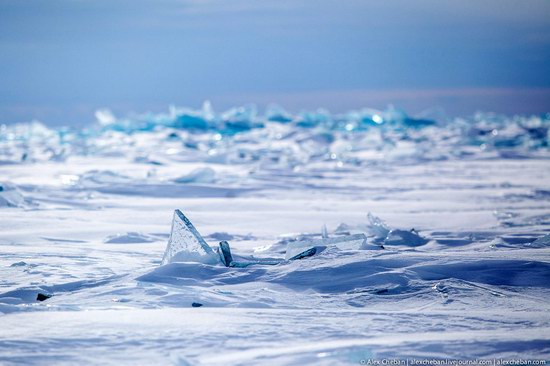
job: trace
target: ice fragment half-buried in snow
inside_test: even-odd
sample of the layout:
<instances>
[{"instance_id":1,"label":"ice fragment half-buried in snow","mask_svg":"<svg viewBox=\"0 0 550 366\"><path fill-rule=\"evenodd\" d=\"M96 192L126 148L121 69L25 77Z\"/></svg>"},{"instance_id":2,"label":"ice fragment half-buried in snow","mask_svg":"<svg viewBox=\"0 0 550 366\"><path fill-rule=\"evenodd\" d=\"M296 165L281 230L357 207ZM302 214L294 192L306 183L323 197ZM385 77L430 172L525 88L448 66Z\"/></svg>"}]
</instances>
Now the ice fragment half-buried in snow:
<instances>
[{"instance_id":1,"label":"ice fragment half-buried in snow","mask_svg":"<svg viewBox=\"0 0 550 366\"><path fill-rule=\"evenodd\" d=\"M219 257L206 242L186 216L179 210L175 210L173 218L171 232L167 247L162 261L162 265L174 262L196 262L208 264L214 264L219 262Z\"/></svg>"},{"instance_id":2,"label":"ice fragment half-buried in snow","mask_svg":"<svg viewBox=\"0 0 550 366\"><path fill-rule=\"evenodd\" d=\"M225 266L228 267L232 265L233 260L231 252L230 247L227 241L221 241L219 244L219 253L220 259Z\"/></svg>"},{"instance_id":3,"label":"ice fragment half-buried in snow","mask_svg":"<svg viewBox=\"0 0 550 366\"><path fill-rule=\"evenodd\" d=\"M355 234L353 235L349 235L332 238L327 238L299 241L289 243L286 250L285 259L288 260L301 258L306 256L300 254L308 252L314 254L320 250L313 252L308 250L315 248L320 249L329 246L334 246L342 250L350 250L367 249L367 237L363 234Z\"/></svg>"},{"instance_id":4,"label":"ice fragment half-buried in snow","mask_svg":"<svg viewBox=\"0 0 550 366\"><path fill-rule=\"evenodd\" d=\"M367 228L368 234L373 235L375 241L383 241L387 236L390 231L390 229L380 218L375 216L369 212L367 216L368 220Z\"/></svg>"}]
</instances>

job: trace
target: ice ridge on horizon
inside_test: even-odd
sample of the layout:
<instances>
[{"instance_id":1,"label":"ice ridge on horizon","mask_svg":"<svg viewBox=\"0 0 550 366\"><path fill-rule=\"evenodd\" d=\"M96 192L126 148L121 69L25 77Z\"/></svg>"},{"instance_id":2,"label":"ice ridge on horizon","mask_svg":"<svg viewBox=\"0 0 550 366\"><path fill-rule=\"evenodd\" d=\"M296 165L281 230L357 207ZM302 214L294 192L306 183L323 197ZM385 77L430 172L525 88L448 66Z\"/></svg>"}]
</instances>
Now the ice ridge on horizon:
<instances>
[{"instance_id":1,"label":"ice ridge on horizon","mask_svg":"<svg viewBox=\"0 0 550 366\"><path fill-rule=\"evenodd\" d=\"M340 167L347 165L356 166L373 160L400 161L407 159L414 161L483 158L533 158L548 157L550 115L505 117L487 113L478 113L470 117L449 119L425 115L413 117L398 109L375 110L367 108L340 114L332 114L325 110L292 114L279 107L272 106L262 115L251 105L233 108L223 113L215 113L208 102L200 110L172 107L168 113L138 115L119 119L108 111L97 111L98 124L80 130L63 128L49 128L38 122L0 126L0 163L23 163L41 161L64 161L71 156L120 156L133 157L135 162L162 165L162 158L171 160L182 155L201 161L225 164L259 163L263 166L285 166L291 169L316 161L332 161ZM198 174L177 178L183 182L195 180L212 181L217 178L208 171L202 170Z\"/></svg>"}]
</instances>

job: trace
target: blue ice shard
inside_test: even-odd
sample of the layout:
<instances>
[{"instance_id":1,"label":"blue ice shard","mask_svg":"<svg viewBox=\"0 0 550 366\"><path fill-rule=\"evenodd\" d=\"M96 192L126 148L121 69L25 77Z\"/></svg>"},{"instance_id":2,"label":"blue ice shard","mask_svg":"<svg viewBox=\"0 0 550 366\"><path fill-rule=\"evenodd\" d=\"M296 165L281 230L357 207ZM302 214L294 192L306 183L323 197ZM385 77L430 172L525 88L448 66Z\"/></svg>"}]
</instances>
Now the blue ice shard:
<instances>
[{"instance_id":1,"label":"blue ice shard","mask_svg":"<svg viewBox=\"0 0 550 366\"><path fill-rule=\"evenodd\" d=\"M265 116L268 121L272 121L276 122L285 123L291 122L293 120L293 116L286 111L281 107L273 104L268 106L266 111Z\"/></svg>"},{"instance_id":2,"label":"blue ice shard","mask_svg":"<svg viewBox=\"0 0 550 366\"><path fill-rule=\"evenodd\" d=\"M194 131L204 131L216 127L216 119L211 105L209 101L205 101L201 110L194 110L187 108L177 108L172 106L170 109L170 118L167 122L168 126L180 129L184 129Z\"/></svg>"},{"instance_id":3,"label":"blue ice shard","mask_svg":"<svg viewBox=\"0 0 550 366\"><path fill-rule=\"evenodd\" d=\"M287 246L285 257L286 260L298 259L301 258L312 255L324 248L328 246L334 246L342 250L351 250L368 249L367 244L367 237L362 233L360 234L349 235L332 238L326 238L291 242ZM312 249L316 249L313 253ZM372 246L374 248L380 248ZM309 255L304 254L309 253Z\"/></svg>"},{"instance_id":4,"label":"blue ice shard","mask_svg":"<svg viewBox=\"0 0 550 366\"><path fill-rule=\"evenodd\" d=\"M263 127L263 123L257 122L257 108L253 105L248 105L240 107L233 108L223 113L221 117L224 123L226 132L230 133L233 132L233 133L245 131L254 128Z\"/></svg>"},{"instance_id":5,"label":"blue ice shard","mask_svg":"<svg viewBox=\"0 0 550 366\"><path fill-rule=\"evenodd\" d=\"M220 262L218 256L206 242L186 216L180 210L176 209L174 213L171 232L168 243L162 262L163 265L174 262L196 262L208 264L215 264Z\"/></svg>"}]
</instances>

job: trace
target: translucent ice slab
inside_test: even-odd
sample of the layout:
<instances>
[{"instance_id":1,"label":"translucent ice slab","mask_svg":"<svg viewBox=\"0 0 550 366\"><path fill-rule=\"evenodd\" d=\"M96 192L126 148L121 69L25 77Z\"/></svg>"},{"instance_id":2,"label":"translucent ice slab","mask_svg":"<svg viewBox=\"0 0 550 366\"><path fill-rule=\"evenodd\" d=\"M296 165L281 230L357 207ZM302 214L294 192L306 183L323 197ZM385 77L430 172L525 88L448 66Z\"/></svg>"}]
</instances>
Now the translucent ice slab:
<instances>
[{"instance_id":1,"label":"translucent ice slab","mask_svg":"<svg viewBox=\"0 0 550 366\"><path fill-rule=\"evenodd\" d=\"M285 257L286 260L296 259L305 253L308 253L308 256L316 253L312 249L321 247L334 246L342 250L351 250L366 249L367 237L363 234L355 234L353 235L349 235L332 238L326 238L309 240L292 242L287 245Z\"/></svg>"},{"instance_id":2,"label":"translucent ice slab","mask_svg":"<svg viewBox=\"0 0 550 366\"><path fill-rule=\"evenodd\" d=\"M234 260L230 263L229 267L244 268L253 265L277 265L282 263L285 261L281 258L258 258L251 256L234 256Z\"/></svg>"},{"instance_id":3,"label":"translucent ice slab","mask_svg":"<svg viewBox=\"0 0 550 366\"><path fill-rule=\"evenodd\" d=\"M219 246L218 252L221 262L227 267L232 267L243 268L247 267L251 265L276 265L285 261L280 258L256 258L252 256L242 256L238 255L234 257L231 252L231 250L228 241L220 241Z\"/></svg>"},{"instance_id":4,"label":"translucent ice slab","mask_svg":"<svg viewBox=\"0 0 550 366\"><path fill-rule=\"evenodd\" d=\"M208 264L214 264L219 262L219 257L210 247L201 236L193 225L180 210L175 210L173 218L171 233L165 253L162 261L162 265L174 262L196 262Z\"/></svg>"},{"instance_id":5,"label":"translucent ice slab","mask_svg":"<svg viewBox=\"0 0 550 366\"><path fill-rule=\"evenodd\" d=\"M373 215L369 212L367 216L369 222L367 226L369 234L374 236L376 240L380 241L385 239L390 231L388 227L380 218Z\"/></svg>"}]
</instances>

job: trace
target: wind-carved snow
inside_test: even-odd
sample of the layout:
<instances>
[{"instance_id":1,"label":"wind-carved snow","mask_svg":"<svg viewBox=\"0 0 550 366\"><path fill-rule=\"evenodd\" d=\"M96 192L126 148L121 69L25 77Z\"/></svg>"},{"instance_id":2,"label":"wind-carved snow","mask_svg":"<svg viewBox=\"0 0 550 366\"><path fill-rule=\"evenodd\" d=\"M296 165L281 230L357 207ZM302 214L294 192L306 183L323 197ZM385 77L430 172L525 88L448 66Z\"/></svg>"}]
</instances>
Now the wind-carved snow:
<instances>
[{"instance_id":1,"label":"wind-carved snow","mask_svg":"<svg viewBox=\"0 0 550 366\"><path fill-rule=\"evenodd\" d=\"M173 216L171 231L167 247L162 260L162 264L166 264L174 262L196 262L208 264L213 264L219 261L218 255L213 251L186 216L180 210L176 209Z\"/></svg>"}]
</instances>

